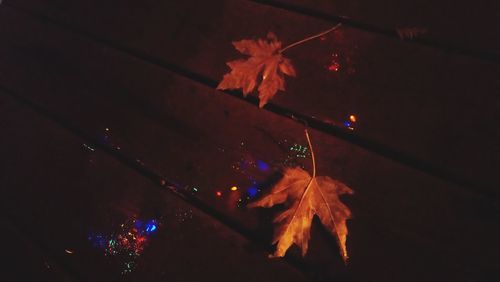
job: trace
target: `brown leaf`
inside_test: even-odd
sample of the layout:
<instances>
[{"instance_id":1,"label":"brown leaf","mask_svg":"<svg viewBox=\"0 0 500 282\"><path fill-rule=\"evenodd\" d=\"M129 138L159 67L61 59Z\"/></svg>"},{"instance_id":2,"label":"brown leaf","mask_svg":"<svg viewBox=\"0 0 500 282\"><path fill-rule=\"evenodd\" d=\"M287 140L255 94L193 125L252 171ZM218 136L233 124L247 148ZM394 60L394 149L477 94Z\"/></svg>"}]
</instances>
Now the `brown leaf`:
<instances>
[{"instance_id":1,"label":"brown leaf","mask_svg":"<svg viewBox=\"0 0 500 282\"><path fill-rule=\"evenodd\" d=\"M420 37L428 32L427 31L425 28L415 27L408 27L406 28L397 28L396 31L401 40L411 40Z\"/></svg>"},{"instance_id":2,"label":"brown leaf","mask_svg":"<svg viewBox=\"0 0 500 282\"><path fill-rule=\"evenodd\" d=\"M221 90L232 89L242 89L244 96L253 91L260 81L258 89L260 102L259 107L263 107L279 90L284 91L285 87L284 75L292 76L296 75L295 70L289 59L283 57L280 52L281 44L273 33L268 33L267 40L263 39L253 40L246 39L233 42L234 47L243 54L251 56L247 59L241 59L228 62L227 65L231 68L231 72L224 75L223 79L216 88Z\"/></svg>"},{"instance_id":3,"label":"brown leaf","mask_svg":"<svg viewBox=\"0 0 500 282\"><path fill-rule=\"evenodd\" d=\"M342 258L347 262L348 256L346 246L346 238L348 233L346 222L351 216L350 209L340 201L339 195L346 194L353 194L352 190L344 184L329 177L322 176L318 177L311 177L309 173L300 168L285 168L283 177L272 189L270 194L255 202L249 205L251 207L271 207L278 204L285 203L287 209L278 215L274 221L276 225L273 244L278 243L273 257L283 257L290 246L294 243L300 247L303 257L307 252L312 220L314 215L318 216L325 228L329 231L337 238Z\"/></svg>"}]
</instances>

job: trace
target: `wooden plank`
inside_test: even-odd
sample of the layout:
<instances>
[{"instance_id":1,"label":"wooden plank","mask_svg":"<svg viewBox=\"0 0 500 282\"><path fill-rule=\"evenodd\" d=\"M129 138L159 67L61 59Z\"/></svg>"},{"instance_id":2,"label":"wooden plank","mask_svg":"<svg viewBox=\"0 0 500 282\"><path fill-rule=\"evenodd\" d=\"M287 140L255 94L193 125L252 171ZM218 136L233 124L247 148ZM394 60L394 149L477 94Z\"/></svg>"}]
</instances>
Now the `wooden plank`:
<instances>
[{"instance_id":1,"label":"wooden plank","mask_svg":"<svg viewBox=\"0 0 500 282\"><path fill-rule=\"evenodd\" d=\"M415 41L451 51L468 53L475 56L487 58L494 58L498 61L500 57L500 42L497 37L500 27L496 20L500 16L499 11L500 7L497 1L489 0L473 3L462 1L389 1L379 2L358 0L350 1L339 0L335 1L323 0L252 0L250 1L283 8L325 19L344 19L346 23L360 28L398 37L398 29L411 28L424 29L425 33L418 36Z\"/></svg>"},{"instance_id":2,"label":"wooden plank","mask_svg":"<svg viewBox=\"0 0 500 282\"><path fill-rule=\"evenodd\" d=\"M287 157L277 141L287 139L287 144L304 143L303 128L291 121L216 92L156 66L132 59L127 55L8 10L2 10L0 20L0 35L6 41L0 48L0 57L3 63L0 84L16 90L21 96L66 120L93 136L104 136L106 126L112 132L102 141L120 148L119 153L140 159L146 168L190 187L200 187L199 199L237 221L244 227L266 237L270 236L270 214L237 208L228 188L237 183L243 193L250 187L248 176L235 172L232 166L243 158L259 159L269 164L276 164ZM338 277L359 281L377 277L385 281L454 279L459 282L496 273L498 224L496 207L468 192L314 130L310 130L318 157L318 172L341 180L356 190L356 196L345 200L353 210L356 219L349 222L350 234L348 242L352 260L348 267L343 267L338 255L334 240L315 225L310 252L304 261L313 267L312 273L326 279ZM248 172L259 182L264 183L280 165L275 165L270 172ZM220 189L226 194L219 199L214 193ZM481 241L470 243L480 233ZM303 164L309 169L308 159ZM409 271L414 275L408 279Z\"/></svg>"},{"instance_id":3,"label":"wooden plank","mask_svg":"<svg viewBox=\"0 0 500 282\"><path fill-rule=\"evenodd\" d=\"M500 136L495 129L500 100L493 94L500 90L500 66L471 58L440 53L434 49L416 46L352 28L344 28L324 41L316 41L289 51L288 55L293 61L299 73L298 79L287 79L287 92L278 94L273 103L285 109L312 117L324 126L342 127L349 115L354 114L359 118L353 134L346 137L378 152L433 174L469 187L494 194L498 192L493 184L499 180L494 168L500 166L500 156L495 152ZM144 2L140 9L130 9L135 5L124 2L118 4L87 1L64 5L41 0L23 0L11 4L32 10L87 31L114 46L119 46L151 63L158 64L212 86L228 71L225 62L239 57L229 42L236 39L261 36L272 30L285 42L289 43L329 27L330 23L243 1L213 1L207 6L187 1L181 3L161 2ZM331 62L333 53L338 55L343 71L332 73L323 68ZM189 15L180 19L175 15Z\"/></svg>"},{"instance_id":4,"label":"wooden plank","mask_svg":"<svg viewBox=\"0 0 500 282\"><path fill-rule=\"evenodd\" d=\"M3 105L0 115L2 127L2 138L0 147L2 171L0 178L3 187L1 203L4 211L20 224L26 227L28 233L46 244L77 274L79 280L90 281L120 280L131 281L197 281L211 277L230 282L237 276L239 281L255 281L255 272L274 281L306 281L301 273L280 260L268 260L261 250L247 251L251 244L244 238L171 194L163 191L134 171L124 166L98 149L92 151L81 139L24 106L13 101L2 93L0 99ZM120 224L128 224L134 219L146 221L152 219L157 219L157 231L148 237L142 254L135 260L124 258L129 252L124 246L116 248L118 255L107 254L93 245L99 242L87 238L100 234L107 240L119 238L112 233L123 234ZM130 261L135 262L135 267L132 273L121 274L126 269L123 264Z\"/></svg>"},{"instance_id":5,"label":"wooden plank","mask_svg":"<svg viewBox=\"0 0 500 282\"><path fill-rule=\"evenodd\" d=\"M6 219L2 217L2 225L0 228L0 238L3 243L2 249L3 261L0 270L3 280L10 281L76 281L65 271L48 255L15 227Z\"/></svg>"},{"instance_id":6,"label":"wooden plank","mask_svg":"<svg viewBox=\"0 0 500 282\"><path fill-rule=\"evenodd\" d=\"M2 254L3 258L0 267L0 272L2 280L9 281L75 281L74 277L65 269L59 264L53 254L48 251L43 243L39 242L37 237L29 237L23 230L19 223L9 218L8 213L1 204L0 208L2 224L0 226L0 242L2 242ZM7 117L6 112L10 111L13 105L12 101L0 94L0 116ZM7 197L6 191L13 188L2 183L1 188L3 198ZM1 119L0 124L2 130L6 123L5 119ZM1 161L1 167L3 171L7 162ZM4 172L0 172L0 179L3 178ZM6 136L2 134L2 139ZM0 142L0 146L4 144Z\"/></svg>"}]
</instances>

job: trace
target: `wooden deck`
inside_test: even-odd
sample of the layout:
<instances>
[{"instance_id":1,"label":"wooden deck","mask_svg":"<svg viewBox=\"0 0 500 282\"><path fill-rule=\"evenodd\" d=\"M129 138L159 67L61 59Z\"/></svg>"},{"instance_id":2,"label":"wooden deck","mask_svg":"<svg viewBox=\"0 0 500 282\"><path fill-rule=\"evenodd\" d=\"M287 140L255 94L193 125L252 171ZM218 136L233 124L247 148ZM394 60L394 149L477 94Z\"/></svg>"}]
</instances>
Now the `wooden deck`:
<instances>
[{"instance_id":1,"label":"wooden deck","mask_svg":"<svg viewBox=\"0 0 500 282\"><path fill-rule=\"evenodd\" d=\"M363 0L347 1L256 0L252 1L108 1L4 0L0 5L0 151L4 256L10 259L1 266L4 281L350 281L496 281L500 259L500 212L498 189L500 161L498 123L500 119L500 76L499 3L490 1L473 6L441 0L406 3L387 1L383 4ZM246 209L247 195L258 196L266 192L294 144L306 144L303 122L307 122L318 158L318 172L346 183L355 190L355 195L342 198L355 215L348 223L350 262L344 266L334 239L314 220L309 254L303 259L295 248L283 259L270 259L273 216L277 210ZM339 22L344 26L322 40L312 41L287 53L296 66L298 78L287 79L287 88L260 110L254 96L244 97L238 92L222 92L214 88L228 70L225 62L241 56L232 47L231 40L263 37L271 30L286 44L326 29ZM112 234L130 219L155 219L158 230L152 235L129 273L124 273L123 260L95 246L95 233ZM398 28L425 28L426 33L412 40L398 38ZM358 117L352 131L343 125L351 113ZM334 57L340 65L339 71L327 70ZM310 170L308 158L299 160Z\"/></svg>"}]
</instances>

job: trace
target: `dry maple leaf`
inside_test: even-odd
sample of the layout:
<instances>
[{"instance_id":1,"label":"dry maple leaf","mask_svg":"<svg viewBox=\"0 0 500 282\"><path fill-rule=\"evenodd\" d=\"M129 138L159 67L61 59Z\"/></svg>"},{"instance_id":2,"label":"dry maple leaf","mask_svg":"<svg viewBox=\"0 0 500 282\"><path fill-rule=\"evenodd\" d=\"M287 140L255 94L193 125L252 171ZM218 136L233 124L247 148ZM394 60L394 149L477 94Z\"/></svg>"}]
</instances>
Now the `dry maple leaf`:
<instances>
[{"instance_id":1,"label":"dry maple leaf","mask_svg":"<svg viewBox=\"0 0 500 282\"><path fill-rule=\"evenodd\" d=\"M263 39L253 40L246 39L232 42L235 48L243 54L251 56L247 59L241 59L228 62L227 64L231 69L230 73L224 75L223 79L216 88L222 90L231 89L242 89L244 96L253 91L260 81L258 89L259 95L259 107L263 107L279 90L284 91L285 87L284 75L292 76L296 76L295 70L289 59L283 57L281 53L281 43L273 33L267 34L267 40Z\"/></svg>"},{"instance_id":2,"label":"dry maple leaf","mask_svg":"<svg viewBox=\"0 0 500 282\"><path fill-rule=\"evenodd\" d=\"M261 199L249 205L249 207L271 207L275 205L284 203L287 209L279 214L274 220L276 225L273 244L278 243L273 257L283 257L290 246L294 243L300 247L303 256L307 253L311 226L314 215L318 216L324 226L337 238L342 258L346 262L348 258L346 246L346 238L348 233L346 222L351 216L349 208L340 201L339 195L346 194L353 194L352 190L344 184L329 177L323 176L316 177L315 161L309 136L306 129L306 135L311 151L313 166L313 174L312 176L307 172L300 168L287 168L284 170L283 177L272 189L270 193Z\"/></svg>"},{"instance_id":3,"label":"dry maple leaf","mask_svg":"<svg viewBox=\"0 0 500 282\"><path fill-rule=\"evenodd\" d=\"M411 40L420 37L428 32L427 31L425 28L415 27L410 27L406 28L397 28L396 31L401 40Z\"/></svg>"}]
</instances>

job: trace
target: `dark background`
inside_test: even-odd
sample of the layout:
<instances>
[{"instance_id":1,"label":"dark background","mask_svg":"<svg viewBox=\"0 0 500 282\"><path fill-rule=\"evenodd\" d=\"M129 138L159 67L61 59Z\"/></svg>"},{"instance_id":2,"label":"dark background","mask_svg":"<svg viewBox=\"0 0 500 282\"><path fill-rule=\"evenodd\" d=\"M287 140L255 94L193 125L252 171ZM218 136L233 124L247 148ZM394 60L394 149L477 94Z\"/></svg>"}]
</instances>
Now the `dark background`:
<instances>
[{"instance_id":1,"label":"dark background","mask_svg":"<svg viewBox=\"0 0 500 282\"><path fill-rule=\"evenodd\" d=\"M500 227L498 198L500 74L500 23L498 1L409 1L325 0L235 1L98 0L76 1L48 0L4 0L0 6L0 159L2 261L0 269L1 281L379 281L496 281L498 276ZM304 123L309 128L316 156L318 173L345 182L356 194L341 198L353 211L347 243L350 259L346 266L342 261L334 238L314 219L309 253L302 258L294 246L283 259L270 259L273 215L283 207L250 210L245 204L266 193L280 176L280 168L295 164L311 170L309 150L303 157L292 148L307 145ZM341 29L284 52L297 69L297 78L286 77L286 91L280 92L261 110L254 93L244 99L239 91L222 92L214 89L228 69L226 62L243 57L231 45L234 40L264 38L270 30L286 45L329 28L341 21ZM145 238L144 245L134 254L121 242L111 250L109 240L129 236L128 231Z\"/></svg>"}]
</instances>

